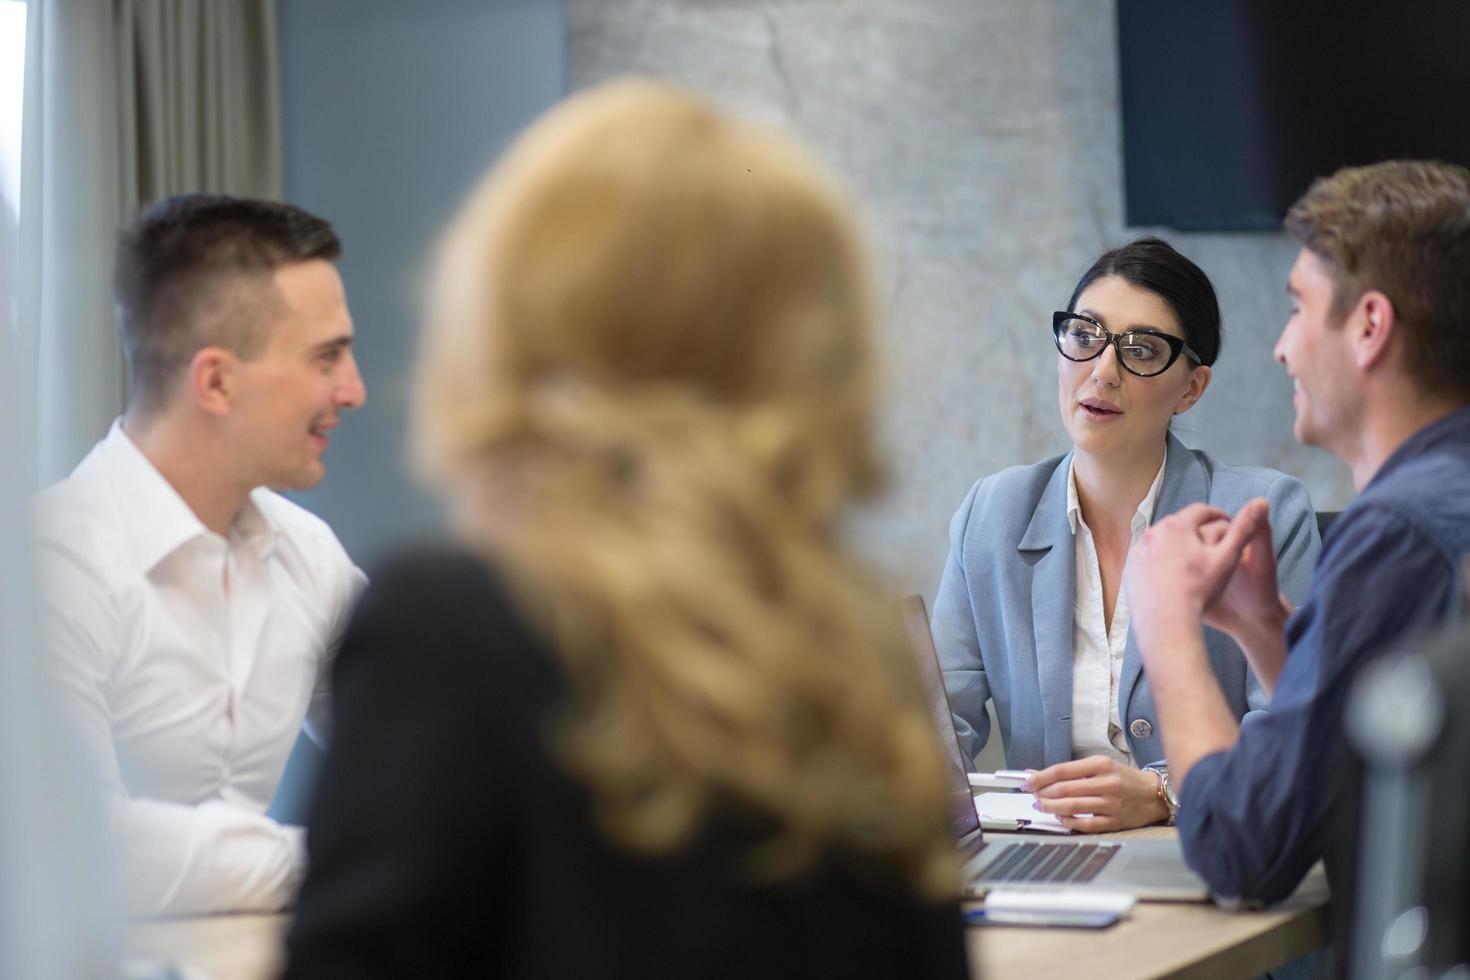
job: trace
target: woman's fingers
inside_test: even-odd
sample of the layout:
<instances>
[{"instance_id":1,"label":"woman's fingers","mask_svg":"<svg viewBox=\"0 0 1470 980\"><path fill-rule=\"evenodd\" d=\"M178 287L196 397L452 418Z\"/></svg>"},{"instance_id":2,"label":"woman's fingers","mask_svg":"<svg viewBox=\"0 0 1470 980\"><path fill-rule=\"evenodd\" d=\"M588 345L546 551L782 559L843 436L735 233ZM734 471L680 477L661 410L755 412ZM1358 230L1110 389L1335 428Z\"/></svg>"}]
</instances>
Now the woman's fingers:
<instances>
[{"instance_id":1,"label":"woman's fingers","mask_svg":"<svg viewBox=\"0 0 1470 980\"><path fill-rule=\"evenodd\" d=\"M1079 833L1100 833L1114 831L1122 829L1120 820L1114 816L1099 816L1077 817L1062 816L1058 818L1066 828Z\"/></svg>"},{"instance_id":2,"label":"woman's fingers","mask_svg":"<svg viewBox=\"0 0 1470 980\"><path fill-rule=\"evenodd\" d=\"M1121 802L1118 797L1084 796L1056 799L1038 800L1037 809L1043 812L1050 813L1060 816L1070 816L1082 814L1115 816L1119 811Z\"/></svg>"},{"instance_id":3,"label":"woman's fingers","mask_svg":"<svg viewBox=\"0 0 1470 980\"><path fill-rule=\"evenodd\" d=\"M1075 779L1051 784L1036 792L1038 799L1057 799L1082 796L1096 796L1101 797L1120 796L1122 792L1122 783L1119 777L1111 775L1080 779Z\"/></svg>"},{"instance_id":4,"label":"woman's fingers","mask_svg":"<svg viewBox=\"0 0 1470 980\"><path fill-rule=\"evenodd\" d=\"M1056 764L1045 769L1031 772L1021 789L1028 792L1039 793L1048 786L1061 783L1076 781L1101 775L1116 770L1116 764L1109 758L1098 755Z\"/></svg>"}]
</instances>

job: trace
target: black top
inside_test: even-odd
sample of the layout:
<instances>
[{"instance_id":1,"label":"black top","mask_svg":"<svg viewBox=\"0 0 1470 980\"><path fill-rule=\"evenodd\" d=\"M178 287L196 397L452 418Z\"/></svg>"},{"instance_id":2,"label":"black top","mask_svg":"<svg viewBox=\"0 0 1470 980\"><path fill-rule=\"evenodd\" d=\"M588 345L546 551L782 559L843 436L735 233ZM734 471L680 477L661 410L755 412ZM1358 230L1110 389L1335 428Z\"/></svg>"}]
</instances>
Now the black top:
<instances>
[{"instance_id":1,"label":"black top","mask_svg":"<svg viewBox=\"0 0 1470 980\"><path fill-rule=\"evenodd\" d=\"M731 847L720 847L718 834L673 857L638 857L610 844L592 825L588 791L551 760L546 745L548 722L567 691L558 663L523 626L483 561L461 553L439 550L403 557L378 573L347 629L336 666L334 738L309 823L310 864L288 940L288 977L802 977L964 977L966 966L958 907L921 904L896 883L856 877L833 865L779 885L758 887L731 872Z\"/></svg>"}]
</instances>

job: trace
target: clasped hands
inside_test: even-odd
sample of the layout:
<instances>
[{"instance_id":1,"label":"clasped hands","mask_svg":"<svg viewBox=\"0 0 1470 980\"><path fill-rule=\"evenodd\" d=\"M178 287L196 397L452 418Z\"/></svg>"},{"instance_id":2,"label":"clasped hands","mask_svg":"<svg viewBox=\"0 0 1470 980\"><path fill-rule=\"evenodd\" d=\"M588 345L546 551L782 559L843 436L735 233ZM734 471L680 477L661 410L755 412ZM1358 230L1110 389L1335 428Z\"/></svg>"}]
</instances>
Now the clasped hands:
<instances>
[{"instance_id":1,"label":"clasped hands","mask_svg":"<svg viewBox=\"0 0 1470 980\"><path fill-rule=\"evenodd\" d=\"M1195 646L1183 641L1191 635L1198 637L1201 624L1226 632L1242 648L1259 680L1271 691L1284 661L1283 626L1292 606L1278 590L1276 558L1272 543L1267 500L1258 497L1245 505L1233 518L1218 508L1196 503L1155 523L1131 549L1123 576L1132 612L1132 623L1146 672L1154 674L1163 659Z\"/></svg>"}]
</instances>

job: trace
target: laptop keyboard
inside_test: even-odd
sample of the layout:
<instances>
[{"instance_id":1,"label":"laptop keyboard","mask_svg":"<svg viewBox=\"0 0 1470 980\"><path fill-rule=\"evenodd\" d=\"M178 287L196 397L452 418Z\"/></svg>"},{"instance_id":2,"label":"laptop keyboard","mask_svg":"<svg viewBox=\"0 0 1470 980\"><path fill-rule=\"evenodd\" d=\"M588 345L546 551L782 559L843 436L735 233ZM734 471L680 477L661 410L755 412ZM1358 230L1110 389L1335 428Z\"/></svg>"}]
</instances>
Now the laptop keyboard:
<instances>
[{"instance_id":1,"label":"laptop keyboard","mask_svg":"<svg viewBox=\"0 0 1470 980\"><path fill-rule=\"evenodd\" d=\"M1083 883L1092 881L1118 852L1121 846L1116 843L1078 844L1074 845L1060 844L1014 843L1005 845L1001 853L978 874L977 880L991 883L1002 882L1033 883Z\"/></svg>"}]
</instances>

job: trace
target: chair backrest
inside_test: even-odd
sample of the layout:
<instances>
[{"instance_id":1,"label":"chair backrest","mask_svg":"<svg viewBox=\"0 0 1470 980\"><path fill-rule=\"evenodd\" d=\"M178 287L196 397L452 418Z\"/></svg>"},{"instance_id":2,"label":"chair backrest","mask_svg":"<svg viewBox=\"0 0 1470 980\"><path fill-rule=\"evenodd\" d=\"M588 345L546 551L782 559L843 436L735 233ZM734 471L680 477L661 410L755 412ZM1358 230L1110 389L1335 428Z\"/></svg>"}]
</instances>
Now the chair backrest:
<instances>
[{"instance_id":1,"label":"chair backrest","mask_svg":"<svg viewBox=\"0 0 1470 980\"><path fill-rule=\"evenodd\" d=\"M1463 618L1470 619L1470 555L1466 555L1462 561L1460 572L1460 585L1461 589L1460 602L1460 610Z\"/></svg>"},{"instance_id":2,"label":"chair backrest","mask_svg":"<svg viewBox=\"0 0 1470 980\"><path fill-rule=\"evenodd\" d=\"M1340 515L1342 511L1316 511L1316 518L1319 534L1319 538L1325 538L1329 528L1336 520Z\"/></svg>"},{"instance_id":3,"label":"chair backrest","mask_svg":"<svg viewBox=\"0 0 1470 980\"><path fill-rule=\"evenodd\" d=\"M1351 913L1351 926L1341 928L1350 976L1362 980L1417 975L1463 975L1470 966L1470 783L1465 778L1465 759L1470 756L1470 622L1461 622L1405 642L1401 648L1366 666L1355 682L1344 719L1360 760L1361 800L1353 866L1346 890L1333 881L1333 906L1345 905ZM1406 933L1418 933L1413 942L1404 942Z\"/></svg>"}]
</instances>

